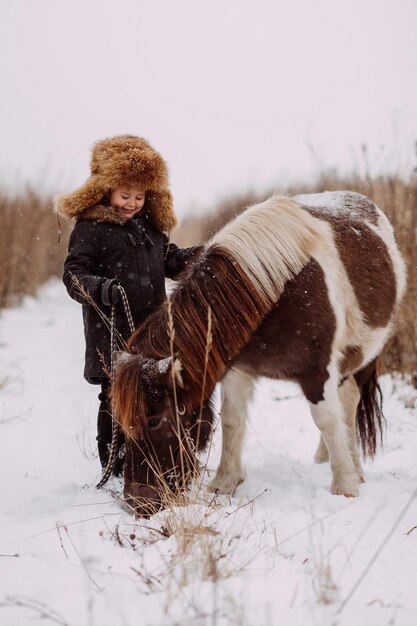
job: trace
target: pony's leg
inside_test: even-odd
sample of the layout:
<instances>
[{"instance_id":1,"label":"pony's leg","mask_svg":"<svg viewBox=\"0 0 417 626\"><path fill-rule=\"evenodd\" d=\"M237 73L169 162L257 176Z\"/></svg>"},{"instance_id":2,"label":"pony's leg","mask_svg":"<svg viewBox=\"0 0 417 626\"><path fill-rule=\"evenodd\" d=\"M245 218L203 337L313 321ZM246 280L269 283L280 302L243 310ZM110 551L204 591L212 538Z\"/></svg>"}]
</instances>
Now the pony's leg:
<instances>
[{"instance_id":1,"label":"pony's leg","mask_svg":"<svg viewBox=\"0 0 417 626\"><path fill-rule=\"evenodd\" d=\"M318 446L314 456L314 460L317 464L324 463L329 461L329 454L328 449L326 443L322 434L320 434L320 438Z\"/></svg>"},{"instance_id":2,"label":"pony's leg","mask_svg":"<svg viewBox=\"0 0 417 626\"><path fill-rule=\"evenodd\" d=\"M221 385L221 409L222 443L221 459L214 478L208 487L210 491L226 494L233 494L237 487L246 477L242 466L241 457L247 413L247 405L253 393L254 381L252 377L236 369L232 369L225 376Z\"/></svg>"},{"instance_id":3,"label":"pony's leg","mask_svg":"<svg viewBox=\"0 0 417 626\"><path fill-rule=\"evenodd\" d=\"M360 457L357 443L356 430L356 417L357 407L360 400L360 391L353 376L349 376L338 389L339 398L343 406L345 422L348 428L349 441L353 460L360 482L365 482L363 469L360 461ZM315 463L323 463L329 461L329 452L324 437L320 433L320 441L314 457Z\"/></svg>"},{"instance_id":4,"label":"pony's leg","mask_svg":"<svg viewBox=\"0 0 417 626\"><path fill-rule=\"evenodd\" d=\"M360 393L359 388L353 376L349 376L338 389L340 399L343 405L345 422L348 428L350 448L354 465L360 482L365 482L364 477L364 471L362 467L357 441L356 430L356 419L357 409L360 399Z\"/></svg>"},{"instance_id":5,"label":"pony's leg","mask_svg":"<svg viewBox=\"0 0 417 626\"><path fill-rule=\"evenodd\" d=\"M359 480L352 456L350 441L349 430L345 422L344 413L344 407L338 394L338 376L336 370L331 374L324 387L324 399L315 404L310 401L310 408L312 416L322 435L330 456L330 461L333 477L331 491L334 495L357 496L359 489Z\"/></svg>"}]
</instances>

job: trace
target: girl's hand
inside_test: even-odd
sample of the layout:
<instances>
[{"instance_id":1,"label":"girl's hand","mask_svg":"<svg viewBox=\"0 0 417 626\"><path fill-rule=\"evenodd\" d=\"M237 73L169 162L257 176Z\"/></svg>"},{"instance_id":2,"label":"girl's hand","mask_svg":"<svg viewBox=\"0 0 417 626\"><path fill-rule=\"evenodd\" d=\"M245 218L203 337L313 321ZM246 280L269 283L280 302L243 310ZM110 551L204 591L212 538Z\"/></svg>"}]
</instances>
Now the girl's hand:
<instances>
[{"instance_id":1,"label":"girl's hand","mask_svg":"<svg viewBox=\"0 0 417 626\"><path fill-rule=\"evenodd\" d=\"M114 305L121 300L121 294L119 289L120 281L117 279L108 279L103 282L101 289L101 298L103 305L108 306Z\"/></svg>"}]
</instances>

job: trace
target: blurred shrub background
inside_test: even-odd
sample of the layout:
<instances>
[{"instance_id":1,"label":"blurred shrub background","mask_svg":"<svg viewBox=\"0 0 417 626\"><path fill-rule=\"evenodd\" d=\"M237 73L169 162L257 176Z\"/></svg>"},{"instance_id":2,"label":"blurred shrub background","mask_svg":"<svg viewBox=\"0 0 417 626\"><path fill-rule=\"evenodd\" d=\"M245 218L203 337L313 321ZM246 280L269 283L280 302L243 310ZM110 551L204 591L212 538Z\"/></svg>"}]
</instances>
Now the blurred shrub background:
<instances>
[{"instance_id":1,"label":"blurred shrub background","mask_svg":"<svg viewBox=\"0 0 417 626\"><path fill-rule=\"evenodd\" d=\"M249 205L263 200L276 191L286 194L313 193L328 190L355 190L370 197L386 214L393 225L400 248L406 261L408 272L408 286L401 310L396 331L385 350L381 363L383 372L394 371L409 375L417 388L417 179L414 173L407 180L397 176L383 176L372 178L368 175L351 174L343 176L334 171L322 173L316 182L310 185L267 190L261 194L248 193L225 199L205 215L189 216L183 219L181 224L172 234L172 240L180 246L185 246L206 241L227 222ZM38 287L53 276L61 277L71 224L66 221L59 222L52 210L52 199L38 196L30 187L12 196L0 190L1 227L0 232L0 307L17 305L25 294L34 295Z\"/></svg>"},{"instance_id":2,"label":"blurred shrub background","mask_svg":"<svg viewBox=\"0 0 417 626\"><path fill-rule=\"evenodd\" d=\"M24 295L34 295L39 286L53 276L60 276L62 272L62 266L66 254L68 238L70 227L68 223L62 224L63 231L60 237L60 228L57 217L52 210L52 198L43 197L28 186L26 189L11 195L4 191L0 190L0 214L1 218L0 239L0 307L6 307L18 304Z\"/></svg>"}]
</instances>

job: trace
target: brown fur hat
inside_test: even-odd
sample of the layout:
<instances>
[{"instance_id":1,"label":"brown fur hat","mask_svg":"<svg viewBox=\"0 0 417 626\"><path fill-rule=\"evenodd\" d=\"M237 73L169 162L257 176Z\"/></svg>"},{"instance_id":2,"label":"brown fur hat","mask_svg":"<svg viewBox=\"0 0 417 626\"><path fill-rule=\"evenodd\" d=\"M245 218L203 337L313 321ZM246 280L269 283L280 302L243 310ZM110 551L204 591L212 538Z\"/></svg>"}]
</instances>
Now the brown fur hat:
<instances>
[{"instance_id":1,"label":"brown fur hat","mask_svg":"<svg viewBox=\"0 0 417 626\"><path fill-rule=\"evenodd\" d=\"M81 187L71 193L58 196L54 199L54 210L59 214L68 218L79 218L88 217L91 212L91 208L100 203L105 195L113 189L123 186L132 187L138 187L146 191L146 199L144 209L151 220L160 230L170 230L175 226L177 221L173 210L172 196L169 190L168 170L167 165L160 155L145 139L131 135L120 135L95 142L93 147L90 165L91 176Z\"/></svg>"}]
</instances>

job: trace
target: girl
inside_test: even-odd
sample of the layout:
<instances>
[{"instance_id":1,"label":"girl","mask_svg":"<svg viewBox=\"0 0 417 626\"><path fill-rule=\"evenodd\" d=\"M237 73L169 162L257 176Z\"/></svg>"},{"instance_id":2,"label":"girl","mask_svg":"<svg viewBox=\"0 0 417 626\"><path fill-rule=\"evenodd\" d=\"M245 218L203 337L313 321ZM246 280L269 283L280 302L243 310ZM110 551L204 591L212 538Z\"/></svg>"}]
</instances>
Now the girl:
<instances>
[{"instance_id":1,"label":"girl","mask_svg":"<svg viewBox=\"0 0 417 626\"><path fill-rule=\"evenodd\" d=\"M172 229L176 223L168 181L167 164L145 139L130 135L122 135L99 141L93 146L91 162L91 176L83 186L70 194L58 196L54 203L55 210L62 216L76 220L69 242L68 254L64 266L63 281L70 296L82 305L86 346L84 376L89 383L101 385L100 402L97 424L98 451L102 467L107 465L112 432L111 414L108 400L110 359L110 331L102 316L110 317L111 305L115 306L117 332L126 340L131 333L117 285L122 285L126 293L136 328L166 298L165 277L175 278L199 252L199 247L180 249L169 241L163 232ZM121 472L123 460L120 454L114 470L116 475ZM119 446L124 442L121 435Z\"/></svg>"}]
</instances>

